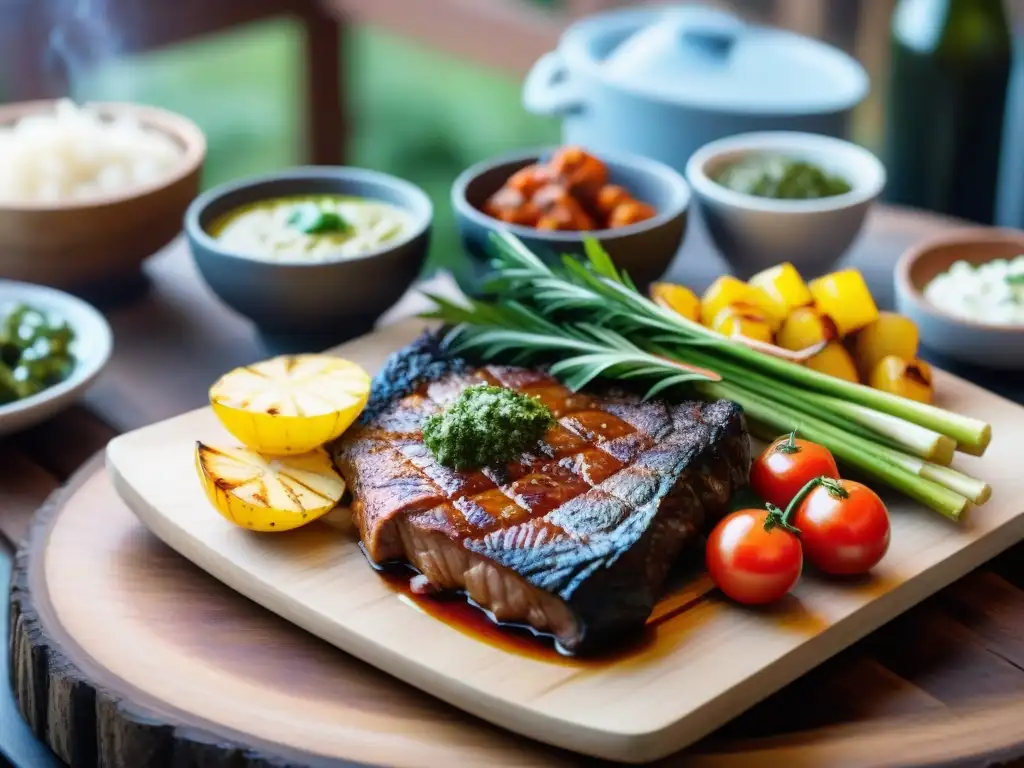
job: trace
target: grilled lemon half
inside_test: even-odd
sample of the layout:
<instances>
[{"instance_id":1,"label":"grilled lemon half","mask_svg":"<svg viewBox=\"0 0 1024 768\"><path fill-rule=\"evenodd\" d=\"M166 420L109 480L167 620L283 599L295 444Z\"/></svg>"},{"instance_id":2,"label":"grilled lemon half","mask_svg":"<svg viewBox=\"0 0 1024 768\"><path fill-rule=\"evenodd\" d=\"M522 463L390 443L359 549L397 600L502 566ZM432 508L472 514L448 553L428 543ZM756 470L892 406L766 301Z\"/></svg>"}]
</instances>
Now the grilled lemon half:
<instances>
[{"instance_id":1,"label":"grilled lemon half","mask_svg":"<svg viewBox=\"0 0 1024 768\"><path fill-rule=\"evenodd\" d=\"M203 487L213 506L228 520L242 527L257 531L287 531L314 521L334 509L344 493L345 483L335 470L328 455L321 449L298 455L270 456L244 448L217 448L197 441L195 455L196 467Z\"/></svg>"},{"instance_id":2,"label":"grilled lemon half","mask_svg":"<svg viewBox=\"0 0 1024 768\"><path fill-rule=\"evenodd\" d=\"M260 453L276 455L304 454L327 443L342 434L360 414L368 399L371 382L370 376L357 364L334 356L309 354L279 356L253 365L237 368L222 376L211 388L209 394L212 409L228 431L249 448Z\"/></svg>"}]
</instances>

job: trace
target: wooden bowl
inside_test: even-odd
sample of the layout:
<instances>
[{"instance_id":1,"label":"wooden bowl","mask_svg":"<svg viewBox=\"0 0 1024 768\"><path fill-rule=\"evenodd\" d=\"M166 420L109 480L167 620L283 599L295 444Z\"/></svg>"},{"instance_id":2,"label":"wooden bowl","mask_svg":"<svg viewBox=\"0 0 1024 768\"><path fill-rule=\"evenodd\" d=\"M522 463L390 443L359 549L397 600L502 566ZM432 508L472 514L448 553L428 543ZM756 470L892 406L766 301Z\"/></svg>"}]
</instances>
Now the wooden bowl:
<instances>
[{"instance_id":1,"label":"wooden bowl","mask_svg":"<svg viewBox=\"0 0 1024 768\"><path fill-rule=\"evenodd\" d=\"M929 282L956 262L962 260L977 265L998 259L1010 259L1024 253L1024 231L979 227L969 227L946 232L909 249L899 259L895 273L895 291L898 311L914 320L919 329L921 342L924 347L962 362L989 368L1009 370L1024 369L1024 325L998 326L972 321L951 315L925 299L924 290Z\"/></svg>"},{"instance_id":2,"label":"wooden bowl","mask_svg":"<svg viewBox=\"0 0 1024 768\"><path fill-rule=\"evenodd\" d=\"M202 131L187 118L158 108L124 103L93 104L105 118L130 113L146 126L166 134L183 149L179 166L157 182L82 201L0 203L0 277L77 291L88 290L137 275L144 260L179 235L185 210L198 192L201 172L207 145ZM10 124L24 116L54 110L55 101L33 101L0 106L0 124Z\"/></svg>"}]
</instances>

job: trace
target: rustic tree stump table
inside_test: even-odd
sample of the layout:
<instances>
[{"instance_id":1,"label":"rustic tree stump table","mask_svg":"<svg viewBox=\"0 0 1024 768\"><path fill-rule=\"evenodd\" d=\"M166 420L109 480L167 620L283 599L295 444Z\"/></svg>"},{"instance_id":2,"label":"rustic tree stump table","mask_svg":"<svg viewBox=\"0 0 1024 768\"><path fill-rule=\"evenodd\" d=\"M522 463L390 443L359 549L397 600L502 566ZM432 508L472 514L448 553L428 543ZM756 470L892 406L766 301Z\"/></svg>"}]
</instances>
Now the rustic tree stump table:
<instances>
[{"instance_id":1,"label":"rustic tree stump table","mask_svg":"<svg viewBox=\"0 0 1024 768\"><path fill-rule=\"evenodd\" d=\"M250 326L222 307L201 284L180 242L150 261L151 290L144 298L109 313L116 335L116 352L108 371L82 404L40 427L0 443L0 561L12 567L9 664L14 697L0 695L0 749L19 766L112 766L118 768L206 766L501 766L594 764L585 758L525 740L464 714L315 639L231 591L164 546L135 519L108 482L99 452L112 435L204 405L207 387L221 372L264 356ZM956 583L765 701L696 746L659 765L910 765L995 764L1024 754L1024 544ZM849 261L864 271L882 305L891 304L891 267L902 248L956 222L909 212L878 209ZM700 231L694 231L671 276L702 288L724 268ZM960 369L968 377L1024 401L1024 383ZM408 302L391 316L416 308Z\"/></svg>"}]
</instances>

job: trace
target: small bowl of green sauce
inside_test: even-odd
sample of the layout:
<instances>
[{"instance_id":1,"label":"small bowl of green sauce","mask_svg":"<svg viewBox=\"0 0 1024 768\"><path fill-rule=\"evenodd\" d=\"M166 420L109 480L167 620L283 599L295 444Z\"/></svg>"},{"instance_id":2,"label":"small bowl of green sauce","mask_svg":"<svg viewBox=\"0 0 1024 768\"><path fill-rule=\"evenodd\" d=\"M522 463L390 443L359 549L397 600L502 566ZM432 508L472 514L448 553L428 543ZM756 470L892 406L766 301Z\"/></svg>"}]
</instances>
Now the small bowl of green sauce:
<instances>
[{"instance_id":1,"label":"small bowl of green sauce","mask_svg":"<svg viewBox=\"0 0 1024 768\"><path fill-rule=\"evenodd\" d=\"M28 428L52 416L72 404L93 382L107 363L112 351L112 331L101 313L82 300L56 289L18 281L0 280L0 436Z\"/></svg>"},{"instance_id":2,"label":"small bowl of green sauce","mask_svg":"<svg viewBox=\"0 0 1024 768\"><path fill-rule=\"evenodd\" d=\"M697 151L687 163L686 175L697 200L698 217L720 252L738 277L745 278L769 266L789 261L802 273L812 277L828 271L851 246L862 229L868 211L885 186L885 167L871 152L853 143L822 135L782 131L741 134L709 143Z\"/></svg>"}]
</instances>

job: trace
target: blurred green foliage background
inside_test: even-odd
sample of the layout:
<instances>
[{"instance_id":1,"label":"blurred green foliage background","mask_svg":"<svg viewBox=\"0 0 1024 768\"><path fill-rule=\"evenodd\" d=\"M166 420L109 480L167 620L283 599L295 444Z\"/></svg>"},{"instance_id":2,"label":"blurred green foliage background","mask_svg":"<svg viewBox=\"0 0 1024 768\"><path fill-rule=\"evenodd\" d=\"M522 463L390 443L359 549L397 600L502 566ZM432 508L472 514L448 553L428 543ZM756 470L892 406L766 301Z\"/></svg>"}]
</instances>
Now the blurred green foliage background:
<instances>
[{"instance_id":1,"label":"blurred green foliage background","mask_svg":"<svg viewBox=\"0 0 1024 768\"><path fill-rule=\"evenodd\" d=\"M436 210L435 236L427 269L456 266L460 251L448 202L449 186L456 175L470 163L516 147L556 143L559 136L557 122L528 115L520 105L520 81L441 55L377 31L358 29L351 31L346 45L349 110L353 123L345 162L393 173L421 185L433 199ZM194 119L206 133L210 148L203 186L303 162L300 127L304 112L299 31L290 21L265 22L231 33L108 64L88 74L75 86L76 99L132 99L173 109Z\"/></svg>"}]
</instances>

